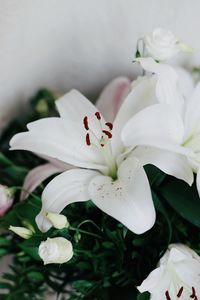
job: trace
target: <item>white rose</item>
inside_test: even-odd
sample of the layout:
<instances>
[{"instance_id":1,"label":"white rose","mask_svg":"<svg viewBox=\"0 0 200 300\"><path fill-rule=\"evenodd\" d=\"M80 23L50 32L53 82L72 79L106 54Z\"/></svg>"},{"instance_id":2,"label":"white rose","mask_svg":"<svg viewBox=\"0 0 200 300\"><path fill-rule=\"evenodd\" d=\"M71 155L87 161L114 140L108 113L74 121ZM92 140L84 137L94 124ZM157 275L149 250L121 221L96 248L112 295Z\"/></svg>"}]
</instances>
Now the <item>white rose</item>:
<instances>
[{"instance_id":1,"label":"white rose","mask_svg":"<svg viewBox=\"0 0 200 300\"><path fill-rule=\"evenodd\" d=\"M151 300L164 299L178 299L176 298L185 299L200 299L200 258L193 250L186 246L181 244L171 244L169 248L161 259L156 269L152 271L149 275L138 288L139 291L143 293L143 292L148 291L151 295Z\"/></svg>"},{"instance_id":2,"label":"white rose","mask_svg":"<svg viewBox=\"0 0 200 300\"><path fill-rule=\"evenodd\" d=\"M54 228L59 229L67 228L69 225L69 223L65 215L49 212L47 212L46 215L46 217L51 223L54 227Z\"/></svg>"},{"instance_id":3,"label":"white rose","mask_svg":"<svg viewBox=\"0 0 200 300\"><path fill-rule=\"evenodd\" d=\"M34 232L29 229L24 227L12 226L10 226L9 229L10 230L21 237L25 239L29 239L32 235L33 233Z\"/></svg>"},{"instance_id":4,"label":"white rose","mask_svg":"<svg viewBox=\"0 0 200 300\"><path fill-rule=\"evenodd\" d=\"M72 258L73 254L73 250L72 243L68 240L62 237L58 237L54 238L49 238L45 241L41 242L41 243L39 247L39 255L44 262L44 265L54 263L62 264L68 261Z\"/></svg>"},{"instance_id":5,"label":"white rose","mask_svg":"<svg viewBox=\"0 0 200 300\"><path fill-rule=\"evenodd\" d=\"M12 206L13 202L14 198L13 200L13 195L11 191L7 186L1 185L0 186L0 217L4 216L7 210Z\"/></svg>"},{"instance_id":6,"label":"white rose","mask_svg":"<svg viewBox=\"0 0 200 300\"><path fill-rule=\"evenodd\" d=\"M175 35L170 31L162 28L156 28L151 34L147 35L143 38L144 46L145 44L145 49L148 55L153 57L155 60L162 61L167 60L171 58L181 51L186 52L192 52L192 48L183 43L179 41Z\"/></svg>"}]
</instances>

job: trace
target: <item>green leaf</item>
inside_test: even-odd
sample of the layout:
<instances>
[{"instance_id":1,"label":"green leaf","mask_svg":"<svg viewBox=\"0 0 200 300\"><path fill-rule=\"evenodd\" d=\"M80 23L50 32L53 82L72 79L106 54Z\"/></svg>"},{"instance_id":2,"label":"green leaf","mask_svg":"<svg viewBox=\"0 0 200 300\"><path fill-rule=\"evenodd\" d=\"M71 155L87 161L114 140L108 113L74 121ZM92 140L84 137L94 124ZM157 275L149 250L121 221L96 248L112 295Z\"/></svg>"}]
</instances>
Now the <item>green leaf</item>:
<instances>
[{"instance_id":1,"label":"green leaf","mask_svg":"<svg viewBox=\"0 0 200 300\"><path fill-rule=\"evenodd\" d=\"M40 281L44 280L44 276L39 272L33 271L27 274L27 276L31 279L35 281Z\"/></svg>"},{"instance_id":2,"label":"green leaf","mask_svg":"<svg viewBox=\"0 0 200 300\"><path fill-rule=\"evenodd\" d=\"M20 242L19 246L24 252L32 257L36 260L41 260L41 258L39 256L38 252L38 248L41 242L41 237L40 237L35 236L27 240L24 240L21 244Z\"/></svg>"},{"instance_id":3,"label":"green leaf","mask_svg":"<svg viewBox=\"0 0 200 300\"><path fill-rule=\"evenodd\" d=\"M137 299L138 300L149 300L150 298L150 294L147 292L143 293L138 294Z\"/></svg>"},{"instance_id":4,"label":"green leaf","mask_svg":"<svg viewBox=\"0 0 200 300\"><path fill-rule=\"evenodd\" d=\"M152 190L152 194L155 207L164 217L168 226L168 230L169 234L168 239L168 245L170 244L172 237L172 228L171 223L165 208L161 201L160 200L157 194L153 191Z\"/></svg>"},{"instance_id":5,"label":"green leaf","mask_svg":"<svg viewBox=\"0 0 200 300\"><path fill-rule=\"evenodd\" d=\"M166 174L164 173L159 169L153 165L149 164L144 167L145 171L147 174L148 179L150 184L152 187L156 187L160 185L162 183L166 176Z\"/></svg>"},{"instance_id":6,"label":"green leaf","mask_svg":"<svg viewBox=\"0 0 200 300\"><path fill-rule=\"evenodd\" d=\"M162 195L174 210L185 219L196 226L200 228L200 201L198 193L196 188L194 184L192 187L181 181L175 180L170 182L169 182L163 186L160 190Z\"/></svg>"},{"instance_id":7,"label":"green leaf","mask_svg":"<svg viewBox=\"0 0 200 300\"><path fill-rule=\"evenodd\" d=\"M9 253L8 252L6 249L1 248L0 251L0 257L4 256Z\"/></svg>"},{"instance_id":8,"label":"green leaf","mask_svg":"<svg viewBox=\"0 0 200 300\"><path fill-rule=\"evenodd\" d=\"M5 282L1 282L0 285L0 289L8 289L12 288L12 285L9 283Z\"/></svg>"},{"instance_id":9,"label":"green leaf","mask_svg":"<svg viewBox=\"0 0 200 300\"><path fill-rule=\"evenodd\" d=\"M13 165L12 161L7 158L4 154L0 152L0 165L1 167L5 167L12 166Z\"/></svg>"}]
</instances>

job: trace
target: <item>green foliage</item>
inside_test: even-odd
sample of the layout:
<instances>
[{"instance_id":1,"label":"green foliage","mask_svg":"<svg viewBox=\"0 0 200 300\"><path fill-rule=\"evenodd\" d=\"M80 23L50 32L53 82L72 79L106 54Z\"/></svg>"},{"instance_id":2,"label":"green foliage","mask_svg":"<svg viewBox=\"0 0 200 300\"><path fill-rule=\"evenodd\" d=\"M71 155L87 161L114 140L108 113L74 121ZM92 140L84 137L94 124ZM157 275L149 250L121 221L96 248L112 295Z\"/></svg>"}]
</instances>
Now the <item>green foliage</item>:
<instances>
[{"instance_id":1,"label":"green foliage","mask_svg":"<svg viewBox=\"0 0 200 300\"><path fill-rule=\"evenodd\" d=\"M22 184L27 172L45 161L28 152L16 151L11 153L8 149L9 139L17 132L26 130L26 123L42 117L52 116L56 115L54 104L54 96L46 90L41 90L31 101L30 108L24 119L16 120L5 130L0 141L0 167L1 183L16 188L14 207L0 221L1 236L0 241L0 257L10 254L14 256L9 273L3 275L0 281L0 288L6 291L6 295L0 292L0 300L37 300L44 299L44 294L47 289L52 289L65 300L69 294L71 300L77 300L81 299L92 300L122 299L127 300L149 300L149 293L140 294L136 288L155 267L159 259L164 253L170 243L179 242L187 244L199 253L200 245L200 201L195 186L189 187L186 183L167 176L151 164L145 167L152 189L152 194L157 213L156 223L151 230L141 235L134 234L128 230L120 223L100 211L91 201L69 205L63 212L69 218L70 228L61 230L52 229L44 234L39 231L35 222L35 217L41 209L41 194L43 185L31 194L27 200L19 203L19 196ZM39 243L49 237L62 236L72 241L74 248L74 257L68 263L61 265L50 265L44 266L38 254ZM24 240L7 230L10 225L17 226L31 226L35 232L30 239Z\"/></svg>"}]
</instances>

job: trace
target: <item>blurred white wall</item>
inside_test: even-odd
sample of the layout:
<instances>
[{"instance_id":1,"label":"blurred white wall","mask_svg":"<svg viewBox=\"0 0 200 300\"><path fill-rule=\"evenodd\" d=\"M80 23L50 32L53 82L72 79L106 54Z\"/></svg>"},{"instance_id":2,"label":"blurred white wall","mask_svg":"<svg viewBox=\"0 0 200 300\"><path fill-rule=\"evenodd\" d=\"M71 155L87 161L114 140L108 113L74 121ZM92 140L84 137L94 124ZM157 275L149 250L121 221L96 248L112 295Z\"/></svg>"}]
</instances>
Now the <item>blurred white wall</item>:
<instances>
[{"instance_id":1,"label":"blurred white wall","mask_svg":"<svg viewBox=\"0 0 200 300\"><path fill-rule=\"evenodd\" d=\"M137 38L156 27L161 26L170 29L177 35L195 48L197 53L192 57L188 55L180 58L180 63L184 60L189 66L200 62L200 38L198 33L200 26L200 0L194 0L101 0L13 0L0 0L0 127L7 121L11 113L15 111L19 103L31 95L41 87L47 87L58 91L65 92L72 88L76 88L87 95L98 93L104 84L117 75L125 75L133 77L136 70L131 62L133 57Z\"/></svg>"}]
</instances>

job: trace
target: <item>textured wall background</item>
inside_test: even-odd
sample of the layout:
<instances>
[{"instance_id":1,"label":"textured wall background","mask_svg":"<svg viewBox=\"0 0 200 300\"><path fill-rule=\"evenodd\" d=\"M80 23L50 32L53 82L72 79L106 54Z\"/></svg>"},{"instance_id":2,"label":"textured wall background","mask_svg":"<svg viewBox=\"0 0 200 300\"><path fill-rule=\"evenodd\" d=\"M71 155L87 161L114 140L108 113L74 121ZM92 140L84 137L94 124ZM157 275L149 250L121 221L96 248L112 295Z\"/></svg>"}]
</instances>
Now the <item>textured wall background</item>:
<instances>
[{"instance_id":1,"label":"textured wall background","mask_svg":"<svg viewBox=\"0 0 200 300\"><path fill-rule=\"evenodd\" d=\"M135 71L131 62L133 55L137 38L156 27L161 26L171 29L179 36L188 42L197 50L198 54L191 58L189 64L200 61L200 39L198 33L200 26L200 20L199 16L200 6L200 0L148 0L86 0L82 1L66 0L6 0L0 0L0 122L0 126L8 120L7 116L14 111L14 107L21 101L25 99L40 87L46 87L64 92L74 87L89 95L97 93L108 80L118 75L126 75L133 77Z\"/></svg>"}]
</instances>

